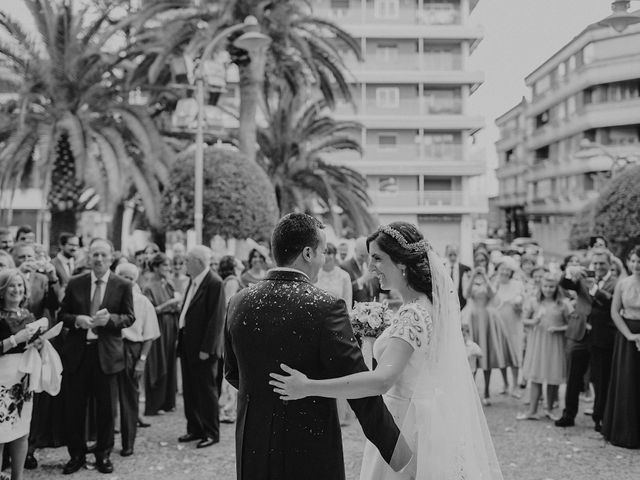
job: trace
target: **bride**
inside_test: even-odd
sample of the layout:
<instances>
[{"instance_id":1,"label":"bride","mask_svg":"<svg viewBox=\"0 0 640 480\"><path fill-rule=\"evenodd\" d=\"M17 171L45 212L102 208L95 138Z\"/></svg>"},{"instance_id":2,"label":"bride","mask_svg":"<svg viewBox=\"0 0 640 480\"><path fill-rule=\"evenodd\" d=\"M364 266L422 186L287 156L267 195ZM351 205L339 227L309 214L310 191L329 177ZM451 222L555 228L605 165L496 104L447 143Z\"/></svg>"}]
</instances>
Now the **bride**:
<instances>
[{"instance_id":1,"label":"bride","mask_svg":"<svg viewBox=\"0 0 640 480\"><path fill-rule=\"evenodd\" d=\"M458 298L442 261L414 225L404 222L395 222L381 227L368 238L367 243L371 259L370 269L378 277L383 288L399 291L403 301L391 324L374 343L374 355L378 363L375 370L332 379L309 379L302 373L283 364L281 368L287 375L272 373L270 383L282 400L294 400L312 396L334 398L359 398L383 394L384 401L413 451L413 458L409 465L399 473L393 471L384 461L373 444L366 442L360 480L441 480L501 480L502 476L473 379L468 364L461 332ZM401 447L393 455L403 455Z\"/></svg>"}]
</instances>

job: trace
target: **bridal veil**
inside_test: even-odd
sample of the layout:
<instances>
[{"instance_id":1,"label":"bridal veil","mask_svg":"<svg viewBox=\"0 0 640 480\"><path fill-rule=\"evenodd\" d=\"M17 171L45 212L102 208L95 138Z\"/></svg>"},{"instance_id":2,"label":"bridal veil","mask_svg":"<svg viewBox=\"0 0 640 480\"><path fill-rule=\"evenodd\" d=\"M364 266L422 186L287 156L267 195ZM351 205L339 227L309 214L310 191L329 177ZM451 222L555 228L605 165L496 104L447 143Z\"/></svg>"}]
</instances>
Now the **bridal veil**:
<instances>
[{"instance_id":1,"label":"bridal veil","mask_svg":"<svg viewBox=\"0 0 640 480\"><path fill-rule=\"evenodd\" d=\"M475 383L470 371L461 331L461 320L459 302L451 279L442 260L424 240L424 248L430 263L433 293L433 331L429 349L422 360L414 392L405 417L399 426L403 436L411 448L414 457L407 469L407 478L422 480L503 480ZM394 456L403 457L407 454L397 447ZM389 471L389 478L398 478L397 473Z\"/></svg>"}]
</instances>

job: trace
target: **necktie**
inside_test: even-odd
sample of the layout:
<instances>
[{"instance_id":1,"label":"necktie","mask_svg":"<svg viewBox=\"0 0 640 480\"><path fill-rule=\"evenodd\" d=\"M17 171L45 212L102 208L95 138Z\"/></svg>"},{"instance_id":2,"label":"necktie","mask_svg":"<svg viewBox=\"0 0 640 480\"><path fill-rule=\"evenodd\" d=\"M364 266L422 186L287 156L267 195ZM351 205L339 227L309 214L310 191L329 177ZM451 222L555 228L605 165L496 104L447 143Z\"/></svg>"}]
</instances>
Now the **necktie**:
<instances>
[{"instance_id":1,"label":"necktie","mask_svg":"<svg viewBox=\"0 0 640 480\"><path fill-rule=\"evenodd\" d=\"M452 280L454 279L454 264L451 264L450 273Z\"/></svg>"},{"instance_id":2,"label":"necktie","mask_svg":"<svg viewBox=\"0 0 640 480\"><path fill-rule=\"evenodd\" d=\"M91 316L94 316L100 308L102 301L102 286L103 282L102 279L97 279L95 282L95 288L93 296L91 300L90 313ZM87 332L87 340L93 340L97 339L97 331L93 328Z\"/></svg>"},{"instance_id":3,"label":"necktie","mask_svg":"<svg viewBox=\"0 0 640 480\"><path fill-rule=\"evenodd\" d=\"M94 316L99 309L102 301L102 284L104 282L100 279L95 280L95 290L92 298L90 310L90 316Z\"/></svg>"}]
</instances>

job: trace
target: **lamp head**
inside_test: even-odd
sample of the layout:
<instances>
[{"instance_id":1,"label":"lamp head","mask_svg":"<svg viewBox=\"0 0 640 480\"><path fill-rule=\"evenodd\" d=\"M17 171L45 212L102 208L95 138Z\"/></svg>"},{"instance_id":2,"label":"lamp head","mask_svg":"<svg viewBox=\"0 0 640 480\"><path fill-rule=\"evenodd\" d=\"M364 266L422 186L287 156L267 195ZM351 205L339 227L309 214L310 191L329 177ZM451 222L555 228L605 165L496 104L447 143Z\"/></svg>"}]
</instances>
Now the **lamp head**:
<instances>
[{"instance_id":1,"label":"lamp head","mask_svg":"<svg viewBox=\"0 0 640 480\"><path fill-rule=\"evenodd\" d=\"M260 52L270 44L271 40L268 36L258 31L247 31L235 39L233 43L235 47L245 50L252 56Z\"/></svg>"},{"instance_id":2,"label":"lamp head","mask_svg":"<svg viewBox=\"0 0 640 480\"><path fill-rule=\"evenodd\" d=\"M598 23L598 25L613 28L616 32L621 33L630 25L640 23L640 16L636 14L628 12L630 5L630 0L616 0L612 2L612 9L613 13Z\"/></svg>"}]
</instances>

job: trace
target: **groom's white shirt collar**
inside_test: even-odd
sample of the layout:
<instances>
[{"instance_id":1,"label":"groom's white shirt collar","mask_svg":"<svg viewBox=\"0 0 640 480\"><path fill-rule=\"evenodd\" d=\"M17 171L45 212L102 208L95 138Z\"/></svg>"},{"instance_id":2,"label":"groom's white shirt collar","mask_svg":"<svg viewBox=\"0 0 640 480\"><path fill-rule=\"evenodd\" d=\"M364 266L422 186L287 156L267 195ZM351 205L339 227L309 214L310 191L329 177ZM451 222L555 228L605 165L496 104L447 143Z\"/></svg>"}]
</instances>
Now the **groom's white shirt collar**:
<instances>
[{"instance_id":1,"label":"groom's white shirt collar","mask_svg":"<svg viewBox=\"0 0 640 480\"><path fill-rule=\"evenodd\" d=\"M300 270L294 268L286 267L276 267L269 270L275 272L281 271L279 272L291 272L298 273L304 275L307 279L311 280L307 274Z\"/></svg>"}]
</instances>

